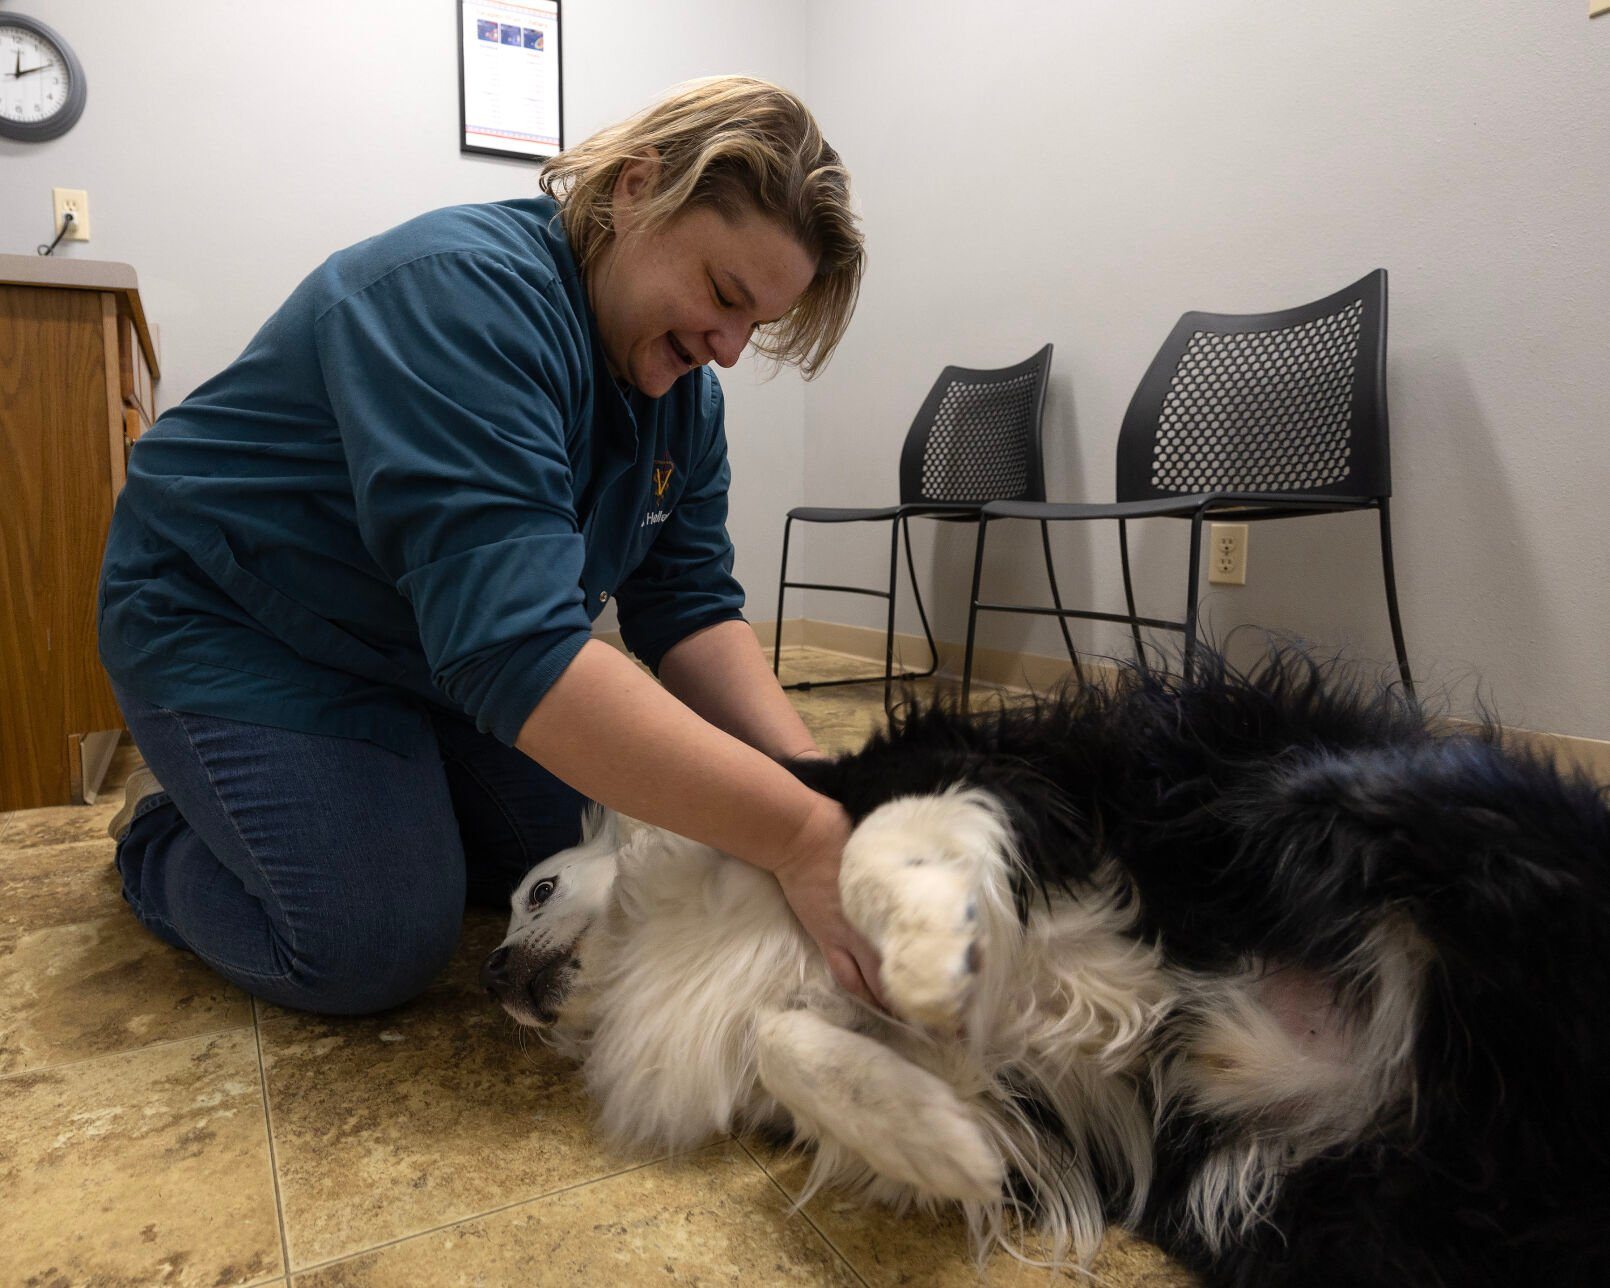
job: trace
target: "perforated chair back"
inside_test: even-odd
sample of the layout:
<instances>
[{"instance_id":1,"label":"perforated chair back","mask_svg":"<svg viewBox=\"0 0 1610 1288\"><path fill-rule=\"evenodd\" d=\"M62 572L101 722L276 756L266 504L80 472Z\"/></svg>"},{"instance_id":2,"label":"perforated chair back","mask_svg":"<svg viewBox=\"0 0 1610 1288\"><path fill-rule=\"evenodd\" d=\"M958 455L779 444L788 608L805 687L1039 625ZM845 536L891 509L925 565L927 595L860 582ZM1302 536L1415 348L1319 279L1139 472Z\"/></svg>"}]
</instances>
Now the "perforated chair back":
<instances>
[{"instance_id":1,"label":"perforated chair back","mask_svg":"<svg viewBox=\"0 0 1610 1288\"><path fill-rule=\"evenodd\" d=\"M1187 312L1175 326L1137 388L1121 429L1118 450L1117 500L1136 501L1212 492L1268 492L1365 497L1390 496L1389 433L1385 385L1386 271L1380 268L1339 292L1311 304L1258 316Z\"/></svg>"},{"instance_id":2,"label":"perforated chair back","mask_svg":"<svg viewBox=\"0 0 1610 1288\"><path fill-rule=\"evenodd\" d=\"M902 504L978 505L997 500L1045 500L1041 423L1053 345L1047 344L1028 360L1007 368L984 370L948 366L943 369L918 412L906 437L900 463L900 500Z\"/></svg>"}]
</instances>

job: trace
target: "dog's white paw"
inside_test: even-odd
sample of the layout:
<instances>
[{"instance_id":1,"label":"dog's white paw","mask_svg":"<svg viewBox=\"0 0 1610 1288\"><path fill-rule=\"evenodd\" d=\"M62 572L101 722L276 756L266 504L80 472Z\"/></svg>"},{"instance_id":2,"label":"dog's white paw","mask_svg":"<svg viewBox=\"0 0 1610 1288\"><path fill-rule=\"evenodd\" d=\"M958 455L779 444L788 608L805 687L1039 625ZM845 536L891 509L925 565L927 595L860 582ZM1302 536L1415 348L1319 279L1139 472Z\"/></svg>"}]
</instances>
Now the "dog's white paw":
<instances>
[{"instance_id":1,"label":"dog's white paw","mask_svg":"<svg viewBox=\"0 0 1610 1288\"><path fill-rule=\"evenodd\" d=\"M981 957L979 926L972 884L956 870L914 864L888 915L876 945L882 956L881 990L893 1011L904 1020L949 1032L961 1024L972 993Z\"/></svg>"},{"instance_id":2,"label":"dog's white paw","mask_svg":"<svg viewBox=\"0 0 1610 1288\"><path fill-rule=\"evenodd\" d=\"M903 1057L879 1040L838 1027L810 1010L789 1010L762 1018L757 1027L757 1065L761 1084L792 1115L802 1138L831 1142L885 1179L913 1187L926 1196L986 1202L1000 1197L1006 1165L979 1116L943 1078Z\"/></svg>"},{"instance_id":3,"label":"dog's white paw","mask_svg":"<svg viewBox=\"0 0 1610 1288\"><path fill-rule=\"evenodd\" d=\"M928 1194L960 1201L987 1202L999 1198L1005 1181L1005 1163L972 1114L959 1102L915 1101L909 1108L922 1112L895 1113L887 1131L867 1153L881 1173L901 1179Z\"/></svg>"},{"instance_id":4,"label":"dog's white paw","mask_svg":"<svg viewBox=\"0 0 1610 1288\"><path fill-rule=\"evenodd\" d=\"M980 900L1004 884L1010 837L998 802L983 791L958 789L931 796L902 798L880 807L860 823L846 847L839 881L846 916L882 956L881 992L897 1016L948 1033L964 1024L986 947Z\"/></svg>"}]
</instances>

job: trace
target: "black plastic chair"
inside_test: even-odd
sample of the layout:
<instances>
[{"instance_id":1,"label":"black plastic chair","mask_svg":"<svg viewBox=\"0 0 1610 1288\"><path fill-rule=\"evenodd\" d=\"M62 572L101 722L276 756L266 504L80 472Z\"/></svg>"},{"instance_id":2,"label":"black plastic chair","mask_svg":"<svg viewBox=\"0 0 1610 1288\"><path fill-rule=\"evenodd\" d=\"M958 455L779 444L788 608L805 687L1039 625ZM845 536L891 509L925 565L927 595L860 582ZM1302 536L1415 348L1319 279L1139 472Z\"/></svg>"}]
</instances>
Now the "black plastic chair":
<instances>
[{"instance_id":1,"label":"black plastic chair","mask_svg":"<svg viewBox=\"0 0 1610 1288\"><path fill-rule=\"evenodd\" d=\"M946 366L927 395L905 438L899 469L899 504L880 508L797 507L788 513L785 523L777 607L778 627L773 664L779 676L784 595L788 587L869 595L888 600L884 672L880 675L798 681L782 686L794 690L883 681L885 708L890 708L893 682L930 677L938 667L938 653L921 598L911 552L909 522L912 517L978 523L984 504L995 501L1043 502L1045 498L1041 426L1052 345L1048 344L1026 361L1006 368L985 370ZM795 521L815 523L891 522L889 581L887 590L845 585L789 581L786 576L791 528ZM931 657L927 670L894 672L895 595L901 533L905 533L907 569ZM1061 604L1050 556L1048 530L1041 526L1054 603ZM1063 632L1075 668L1079 661L1064 623Z\"/></svg>"},{"instance_id":2,"label":"black plastic chair","mask_svg":"<svg viewBox=\"0 0 1610 1288\"><path fill-rule=\"evenodd\" d=\"M1056 615L1066 635L1066 617L1129 623L1138 661L1145 664L1140 627L1184 632L1183 670L1189 678L1196 643L1202 526L1206 518L1247 521L1371 509L1378 510L1385 591L1394 645L1405 691L1414 694L1397 601L1389 521L1390 473L1389 432L1385 383L1387 273L1381 268L1331 296L1300 307L1256 316L1189 312L1181 318L1150 365L1128 407L1117 445L1117 504L1073 504L1015 501L984 505L979 521L963 673L963 703L969 698L977 618L980 611ZM980 584L989 523L1003 518L1048 522L1116 519L1128 615L980 601ZM1183 622L1137 617L1128 553L1127 520L1154 517L1189 518L1191 526L1186 616Z\"/></svg>"}]
</instances>

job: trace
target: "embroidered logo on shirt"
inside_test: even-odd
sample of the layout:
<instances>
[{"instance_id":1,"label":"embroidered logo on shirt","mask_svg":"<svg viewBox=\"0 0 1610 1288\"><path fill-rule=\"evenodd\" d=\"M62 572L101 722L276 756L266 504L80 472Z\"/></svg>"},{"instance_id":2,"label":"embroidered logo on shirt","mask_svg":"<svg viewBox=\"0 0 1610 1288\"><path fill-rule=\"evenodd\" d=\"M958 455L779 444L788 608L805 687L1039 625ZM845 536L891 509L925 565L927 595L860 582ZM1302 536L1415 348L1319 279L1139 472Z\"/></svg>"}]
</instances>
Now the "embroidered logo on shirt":
<instances>
[{"instance_id":1,"label":"embroidered logo on shirt","mask_svg":"<svg viewBox=\"0 0 1610 1288\"><path fill-rule=\"evenodd\" d=\"M658 499L662 499L670 483L674 470L674 461L667 459L655 461L653 475L654 496Z\"/></svg>"},{"instance_id":2,"label":"embroidered logo on shirt","mask_svg":"<svg viewBox=\"0 0 1610 1288\"><path fill-rule=\"evenodd\" d=\"M669 516L669 510L654 510L646 513L640 525L640 529L665 523Z\"/></svg>"}]
</instances>

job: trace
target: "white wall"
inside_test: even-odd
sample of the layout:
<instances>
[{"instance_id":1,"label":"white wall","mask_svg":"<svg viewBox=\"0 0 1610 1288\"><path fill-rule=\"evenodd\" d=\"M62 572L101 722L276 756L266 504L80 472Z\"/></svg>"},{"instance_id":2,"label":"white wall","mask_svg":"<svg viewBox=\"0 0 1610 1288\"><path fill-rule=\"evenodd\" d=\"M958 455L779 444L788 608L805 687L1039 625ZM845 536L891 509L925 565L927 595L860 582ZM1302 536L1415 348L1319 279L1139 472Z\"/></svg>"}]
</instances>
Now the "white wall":
<instances>
[{"instance_id":1,"label":"white wall","mask_svg":"<svg viewBox=\"0 0 1610 1288\"><path fill-rule=\"evenodd\" d=\"M53 27L78 51L90 90L84 116L67 136L35 146L0 140L0 252L29 254L50 237L52 186L88 190L93 241L58 246L57 255L128 262L137 270L147 315L161 327L163 374L158 403L169 407L233 358L300 279L333 251L434 207L534 194L538 172L535 164L459 153L454 0L272 0L29 0L17 8ZM566 0L563 6L566 139L572 142L645 106L672 84L696 76L743 71L803 91L806 8L789 0ZM802 384L789 372L766 384L749 361L723 374L734 475L732 528L753 617L772 617L783 511L801 502Z\"/></svg>"},{"instance_id":2,"label":"white wall","mask_svg":"<svg viewBox=\"0 0 1610 1288\"><path fill-rule=\"evenodd\" d=\"M859 313L839 358L806 393L805 488L809 504L875 504L893 498L899 443L926 389L946 361L985 367L1020 360L1048 339L1057 345L1046 424L1053 499L1111 500L1115 435L1134 384L1183 310L1266 311L1320 297L1381 265L1390 271L1389 367L1395 462L1394 535L1410 657L1465 706L1476 673L1506 719L1559 732L1610 738L1610 679L1603 664L1610 617L1610 357L1610 18L1590 22L1580 1L1495 0L1458 6L1392 0L996 3L818 0L811 6L810 102L853 170L864 205L872 263ZM1206 608L1217 629L1263 621L1390 660L1372 514L1254 526L1247 588L1215 591ZM1064 593L1121 612L1115 530L1057 533ZM1177 618L1183 598L1186 526L1157 520L1139 538L1142 611ZM963 638L971 533L919 537L942 636ZM881 541L816 529L805 544L814 580L881 579L887 562ZM1020 596L1046 594L1036 531L992 534L988 583ZM1049 619L987 618L984 643L1055 654L1061 641ZM880 604L811 592L809 616L878 626ZM1076 640L1120 652L1122 639L1106 627L1076 626ZM918 629L908 601L901 629Z\"/></svg>"},{"instance_id":3,"label":"white wall","mask_svg":"<svg viewBox=\"0 0 1610 1288\"><path fill-rule=\"evenodd\" d=\"M1046 426L1053 497L1108 500L1117 427L1136 380L1182 310L1263 310L1315 298L1381 264L1391 271L1390 363L1400 580L1410 647L1419 668L1467 700L1476 674L1508 720L1561 732L1610 738L1610 679L1600 661L1610 605L1607 313L1610 309L1610 18L1589 23L1580 0L1494 0L1458 7L1392 0L1000 3L984 8L951 0L565 0L567 137L578 140L690 75L746 70L799 89L856 175L872 257L861 309L834 364L808 387L787 371L767 385L748 366L725 374L735 476L732 528L754 618L772 617L782 514L790 505L888 502L904 430L940 365L1015 362L1049 338L1057 347ZM230 360L301 276L332 250L433 206L533 192L534 166L458 153L452 0L119 0L28 0L21 8L53 25L78 47L90 81L89 107L75 131L43 146L0 142L0 250L27 253L48 234L52 185L88 188L96 240L57 253L133 263L164 341L166 405ZM1250 586L1210 596L1210 621L1277 623L1378 659L1389 657L1371 517L1353 515L1254 528ZM1120 605L1114 532L1058 532L1059 565L1069 598ZM950 531L918 538L941 635L960 639L971 536ZM1143 611L1173 616L1183 591L1184 527L1157 523L1137 540ZM881 541L802 533L802 577L882 577ZM992 540L991 584L1022 595L1043 589L1036 539L1031 529ZM1053 654L1059 639L1049 620L988 619L983 642ZM878 624L872 602L812 593L804 603L815 618ZM1116 633L1080 624L1081 642L1120 652Z\"/></svg>"}]
</instances>

